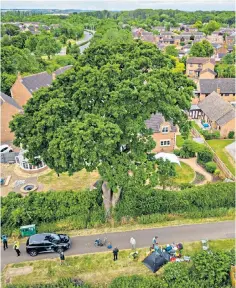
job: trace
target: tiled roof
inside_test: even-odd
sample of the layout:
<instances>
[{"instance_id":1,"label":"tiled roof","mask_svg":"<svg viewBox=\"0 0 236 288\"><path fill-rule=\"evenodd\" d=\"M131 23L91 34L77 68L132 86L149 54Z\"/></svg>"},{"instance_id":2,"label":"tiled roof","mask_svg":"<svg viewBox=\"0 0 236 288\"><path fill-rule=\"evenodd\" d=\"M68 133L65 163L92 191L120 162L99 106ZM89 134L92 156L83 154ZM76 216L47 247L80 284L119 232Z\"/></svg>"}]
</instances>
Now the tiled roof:
<instances>
[{"instance_id":1,"label":"tiled roof","mask_svg":"<svg viewBox=\"0 0 236 288\"><path fill-rule=\"evenodd\" d=\"M1 98L0 96L1 104L1 105L5 102L11 105L20 110L22 110L22 107L16 103L14 99L11 97L7 95L2 92L1 93Z\"/></svg>"},{"instance_id":2,"label":"tiled roof","mask_svg":"<svg viewBox=\"0 0 236 288\"><path fill-rule=\"evenodd\" d=\"M187 64L202 64L206 63L210 61L213 64L215 64L215 60L213 58L201 57L189 57L187 60Z\"/></svg>"},{"instance_id":3,"label":"tiled roof","mask_svg":"<svg viewBox=\"0 0 236 288\"><path fill-rule=\"evenodd\" d=\"M203 70L199 73L202 74L206 72L209 72L214 75L216 75L218 74L209 68Z\"/></svg>"},{"instance_id":4,"label":"tiled roof","mask_svg":"<svg viewBox=\"0 0 236 288\"><path fill-rule=\"evenodd\" d=\"M22 84L32 93L42 87L46 87L51 85L53 80L52 77L52 75L47 73L48 72L44 72L40 73L29 76L22 78ZM60 68L54 72L57 76L63 73L72 67L72 65L70 65Z\"/></svg>"},{"instance_id":5,"label":"tiled roof","mask_svg":"<svg viewBox=\"0 0 236 288\"><path fill-rule=\"evenodd\" d=\"M155 113L157 114L153 114L150 119L145 121L146 125L146 127L153 130L153 132L160 132L160 127L162 124L162 123L166 122L165 119L161 113ZM176 132L177 130L176 126L173 125L172 121L166 121L169 122L171 126L171 131L169 132Z\"/></svg>"},{"instance_id":6,"label":"tiled roof","mask_svg":"<svg viewBox=\"0 0 236 288\"><path fill-rule=\"evenodd\" d=\"M231 104L223 100L219 94L215 92L213 92L202 101L198 103L199 108L200 108L209 119L216 122L220 125L223 125L228 122L234 118L235 118L235 111Z\"/></svg>"},{"instance_id":7,"label":"tiled roof","mask_svg":"<svg viewBox=\"0 0 236 288\"><path fill-rule=\"evenodd\" d=\"M206 94L214 92L212 91L217 91L217 87L218 88L220 89L220 93L224 93L235 94L235 78L217 78L215 79L201 79L199 80L200 92Z\"/></svg>"}]
</instances>

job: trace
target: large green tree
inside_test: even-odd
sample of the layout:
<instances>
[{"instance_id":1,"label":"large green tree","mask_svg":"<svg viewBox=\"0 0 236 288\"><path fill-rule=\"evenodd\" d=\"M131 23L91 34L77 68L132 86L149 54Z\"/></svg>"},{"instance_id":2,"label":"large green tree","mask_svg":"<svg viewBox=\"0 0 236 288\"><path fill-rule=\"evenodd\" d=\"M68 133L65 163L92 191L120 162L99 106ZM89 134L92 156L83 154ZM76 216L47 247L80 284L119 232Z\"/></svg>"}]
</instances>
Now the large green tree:
<instances>
[{"instance_id":1,"label":"large green tree","mask_svg":"<svg viewBox=\"0 0 236 288\"><path fill-rule=\"evenodd\" d=\"M154 113L158 111L162 113L167 120L171 119L181 127L181 131L188 132L189 124L184 110L189 109L194 83L181 74L170 71L175 62L162 54L153 44L131 41L125 44L119 36L117 43L114 38L109 42L105 42L101 34L80 58L78 64L72 69L58 77L51 87L40 89L28 102L22 115L16 115L10 126L16 137L15 144L21 145L28 150L27 156L32 162L35 156L40 155L48 165L58 173L66 172L73 173L84 168L89 171L97 169L104 181L103 186L103 197L106 210L109 211L111 207L116 205L120 195L125 189L127 183L142 186L146 185L149 178L149 185L153 185L156 180L155 163L149 159L147 154L156 146L151 136L153 132L146 128L145 121Z\"/></svg>"},{"instance_id":2,"label":"large green tree","mask_svg":"<svg viewBox=\"0 0 236 288\"><path fill-rule=\"evenodd\" d=\"M49 35L43 35L39 37L37 44L35 53L39 55L47 55L49 60L54 54L59 53L61 49L61 45L59 41L58 41L53 37Z\"/></svg>"},{"instance_id":3,"label":"large green tree","mask_svg":"<svg viewBox=\"0 0 236 288\"><path fill-rule=\"evenodd\" d=\"M178 56L178 51L175 46L176 45L170 45L165 48L165 53L168 55L176 57Z\"/></svg>"},{"instance_id":4,"label":"large green tree","mask_svg":"<svg viewBox=\"0 0 236 288\"><path fill-rule=\"evenodd\" d=\"M214 49L212 45L207 40L203 40L200 42L194 43L191 48L190 50L190 54L191 56L200 57L211 57L213 55L214 51Z\"/></svg>"}]
</instances>

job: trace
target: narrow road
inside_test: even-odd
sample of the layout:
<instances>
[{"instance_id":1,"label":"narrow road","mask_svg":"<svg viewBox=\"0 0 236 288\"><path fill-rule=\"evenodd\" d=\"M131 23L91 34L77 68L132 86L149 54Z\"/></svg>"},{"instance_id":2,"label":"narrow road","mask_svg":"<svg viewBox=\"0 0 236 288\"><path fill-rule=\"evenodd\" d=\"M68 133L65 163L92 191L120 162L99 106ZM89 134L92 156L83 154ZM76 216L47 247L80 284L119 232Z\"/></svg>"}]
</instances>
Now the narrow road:
<instances>
[{"instance_id":1,"label":"narrow road","mask_svg":"<svg viewBox=\"0 0 236 288\"><path fill-rule=\"evenodd\" d=\"M132 231L111 233L101 235L77 236L72 238L72 245L71 249L65 252L65 256L71 255L91 253L106 251L108 251L106 247L94 247L94 240L98 238L102 238L107 237L112 243L113 247L116 246L120 249L126 249L131 247L129 242L131 237L135 237L137 244L137 248L150 247L152 239L156 234L159 238L159 244L165 244L175 242L185 242L198 241L202 239L207 239L212 240L216 239L233 238L235 237L235 230L234 221L226 221L217 223L199 224L187 225L167 227ZM54 253L37 255L36 257L32 257L27 254L25 250L25 245L21 245L20 249L22 253L20 257L17 257L11 245L6 251L2 251L1 257L2 270L6 264L27 261L38 260L58 257L58 254Z\"/></svg>"}]
</instances>

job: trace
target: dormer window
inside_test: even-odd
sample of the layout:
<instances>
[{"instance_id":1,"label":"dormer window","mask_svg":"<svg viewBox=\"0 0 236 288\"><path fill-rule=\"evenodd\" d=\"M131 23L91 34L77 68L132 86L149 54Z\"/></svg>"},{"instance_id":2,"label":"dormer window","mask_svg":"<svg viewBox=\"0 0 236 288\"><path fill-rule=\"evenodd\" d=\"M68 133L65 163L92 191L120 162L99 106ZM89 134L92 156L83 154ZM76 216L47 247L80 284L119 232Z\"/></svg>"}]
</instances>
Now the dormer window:
<instances>
[{"instance_id":1,"label":"dormer window","mask_svg":"<svg viewBox=\"0 0 236 288\"><path fill-rule=\"evenodd\" d=\"M168 126L164 126L163 128L162 126L162 133L168 133L169 131L169 127Z\"/></svg>"}]
</instances>

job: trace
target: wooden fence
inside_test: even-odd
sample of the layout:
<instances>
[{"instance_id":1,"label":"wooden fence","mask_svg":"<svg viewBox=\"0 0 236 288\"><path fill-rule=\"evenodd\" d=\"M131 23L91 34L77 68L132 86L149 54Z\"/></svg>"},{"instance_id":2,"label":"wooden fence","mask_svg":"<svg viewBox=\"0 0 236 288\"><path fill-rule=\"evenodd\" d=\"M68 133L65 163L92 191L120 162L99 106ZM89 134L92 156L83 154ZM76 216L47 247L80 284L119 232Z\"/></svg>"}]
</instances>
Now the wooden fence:
<instances>
[{"instance_id":1,"label":"wooden fence","mask_svg":"<svg viewBox=\"0 0 236 288\"><path fill-rule=\"evenodd\" d=\"M222 161L217 155L210 145L206 142L205 138L194 128L192 128L192 135L195 137L202 138L204 142L204 143L210 150L213 154L213 158L214 160L217 164L220 169L225 175L226 177L231 179L235 181L236 180L235 175L234 176Z\"/></svg>"}]
</instances>

